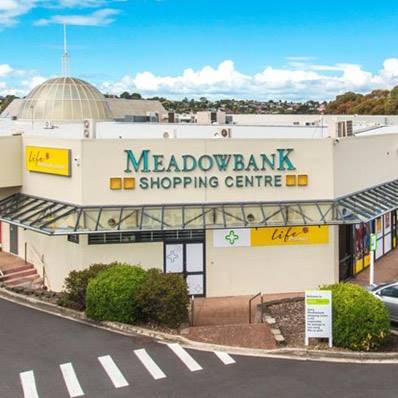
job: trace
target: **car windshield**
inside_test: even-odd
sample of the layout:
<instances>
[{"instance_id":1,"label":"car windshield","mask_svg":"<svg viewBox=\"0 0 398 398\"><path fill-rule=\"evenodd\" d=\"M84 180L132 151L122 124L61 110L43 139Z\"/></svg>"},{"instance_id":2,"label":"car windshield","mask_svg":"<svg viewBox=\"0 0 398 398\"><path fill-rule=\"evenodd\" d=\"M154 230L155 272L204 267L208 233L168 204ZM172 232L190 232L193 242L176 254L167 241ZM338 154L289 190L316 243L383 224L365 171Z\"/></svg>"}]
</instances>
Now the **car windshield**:
<instances>
[{"instance_id":1,"label":"car windshield","mask_svg":"<svg viewBox=\"0 0 398 398\"><path fill-rule=\"evenodd\" d=\"M391 282L389 283L383 283L376 286L372 286L370 289L370 291L375 291L379 289L387 286L393 283L391 283Z\"/></svg>"}]
</instances>

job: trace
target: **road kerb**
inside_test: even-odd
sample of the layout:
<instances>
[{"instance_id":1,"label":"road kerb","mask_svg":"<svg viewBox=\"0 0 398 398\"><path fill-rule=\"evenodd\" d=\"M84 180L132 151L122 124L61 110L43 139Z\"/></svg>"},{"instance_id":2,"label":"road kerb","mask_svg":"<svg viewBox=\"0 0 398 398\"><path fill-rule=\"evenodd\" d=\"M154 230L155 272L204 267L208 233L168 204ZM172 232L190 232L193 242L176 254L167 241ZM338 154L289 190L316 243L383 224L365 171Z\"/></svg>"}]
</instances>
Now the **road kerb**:
<instances>
[{"instance_id":1,"label":"road kerb","mask_svg":"<svg viewBox=\"0 0 398 398\"><path fill-rule=\"evenodd\" d=\"M18 304L50 314L81 323L90 326L128 336L132 336L143 335L155 339L162 343L176 342L187 348L203 351L222 351L234 355L252 356L285 359L290 359L306 361L342 362L359 363L392 364L398 364L398 352L369 353L343 352L323 350L316 350L297 348L282 348L269 350L239 347L225 346L194 341L182 336L115 322L98 322L87 319L84 313L56 305L36 298L22 295L0 287L0 298Z\"/></svg>"}]
</instances>

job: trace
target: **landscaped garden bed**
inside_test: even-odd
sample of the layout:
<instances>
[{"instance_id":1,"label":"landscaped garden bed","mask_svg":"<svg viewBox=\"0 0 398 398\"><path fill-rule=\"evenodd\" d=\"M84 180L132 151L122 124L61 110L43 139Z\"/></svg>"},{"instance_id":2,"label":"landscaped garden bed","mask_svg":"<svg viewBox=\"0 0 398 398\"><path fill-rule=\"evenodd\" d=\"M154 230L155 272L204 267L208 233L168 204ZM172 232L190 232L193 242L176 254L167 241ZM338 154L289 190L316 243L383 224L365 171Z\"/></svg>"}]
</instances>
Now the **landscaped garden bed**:
<instances>
[{"instance_id":1,"label":"landscaped garden bed","mask_svg":"<svg viewBox=\"0 0 398 398\"><path fill-rule=\"evenodd\" d=\"M275 319L275 327L279 328L285 340L287 347L292 348L305 348L305 306L303 296L291 299L284 299L267 303L266 308L267 315ZM380 352L398 352L398 336L394 334L390 334L385 340L384 344L373 351ZM327 341L322 341L322 339L314 339L310 341L310 348L325 349L329 349ZM350 351L339 347L334 347L333 350L340 351ZM392 325L396 327L398 325Z\"/></svg>"}]
</instances>

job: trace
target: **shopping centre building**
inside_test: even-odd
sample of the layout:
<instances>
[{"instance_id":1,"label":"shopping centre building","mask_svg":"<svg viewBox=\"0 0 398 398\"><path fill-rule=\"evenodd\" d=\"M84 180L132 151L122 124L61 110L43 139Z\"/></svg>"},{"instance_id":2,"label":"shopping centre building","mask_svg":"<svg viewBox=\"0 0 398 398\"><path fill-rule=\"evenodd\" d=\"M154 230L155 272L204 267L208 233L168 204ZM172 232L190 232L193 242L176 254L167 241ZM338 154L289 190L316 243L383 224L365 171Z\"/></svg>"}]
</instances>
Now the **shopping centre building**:
<instances>
[{"instance_id":1,"label":"shopping centre building","mask_svg":"<svg viewBox=\"0 0 398 398\"><path fill-rule=\"evenodd\" d=\"M44 83L18 104L15 116L0 118L0 210L2 250L23 258L35 265L50 289L60 290L70 270L80 270L92 264L119 261L183 274L187 279L190 295L223 296L278 292L296 292L347 279L369 266L369 233L377 233L377 260L396 247L398 195L398 126L378 127L356 135L356 127L343 118L330 118L321 125L300 126L148 123L116 122L107 101L94 87L77 79L61 78Z\"/></svg>"}]
</instances>

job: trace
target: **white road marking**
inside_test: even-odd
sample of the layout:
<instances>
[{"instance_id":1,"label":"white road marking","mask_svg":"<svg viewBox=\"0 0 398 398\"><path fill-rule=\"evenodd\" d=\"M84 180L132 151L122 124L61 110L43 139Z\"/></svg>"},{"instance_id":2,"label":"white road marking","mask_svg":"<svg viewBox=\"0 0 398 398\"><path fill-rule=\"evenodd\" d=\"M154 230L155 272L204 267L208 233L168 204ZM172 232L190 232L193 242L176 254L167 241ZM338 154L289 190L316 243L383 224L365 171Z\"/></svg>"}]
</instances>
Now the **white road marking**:
<instances>
[{"instance_id":1,"label":"white road marking","mask_svg":"<svg viewBox=\"0 0 398 398\"><path fill-rule=\"evenodd\" d=\"M128 386L129 384L117 366L109 354L106 356L98 357L98 359L111 380L115 387L115 388L119 388Z\"/></svg>"},{"instance_id":2,"label":"white road marking","mask_svg":"<svg viewBox=\"0 0 398 398\"><path fill-rule=\"evenodd\" d=\"M20 373L20 378L23 390L24 396L24 398L39 398L38 392L37 391L34 373L33 371L28 371Z\"/></svg>"},{"instance_id":3,"label":"white road marking","mask_svg":"<svg viewBox=\"0 0 398 398\"><path fill-rule=\"evenodd\" d=\"M225 352L215 351L215 355L226 365L228 365L236 363L236 362L229 354Z\"/></svg>"},{"instance_id":4,"label":"white road marking","mask_svg":"<svg viewBox=\"0 0 398 398\"><path fill-rule=\"evenodd\" d=\"M169 343L168 346L179 358L188 368L191 372L195 371L202 370L202 368L192 357L187 351L178 344L176 343Z\"/></svg>"},{"instance_id":5,"label":"white road marking","mask_svg":"<svg viewBox=\"0 0 398 398\"><path fill-rule=\"evenodd\" d=\"M140 349L134 351L135 354L144 366L152 376L155 380L166 378L166 376L162 370L160 368L149 355L145 349Z\"/></svg>"},{"instance_id":6,"label":"white road marking","mask_svg":"<svg viewBox=\"0 0 398 398\"><path fill-rule=\"evenodd\" d=\"M70 363L60 364L60 368L67 388L70 396L71 398L83 396L84 394L77 377L72 364Z\"/></svg>"}]
</instances>

